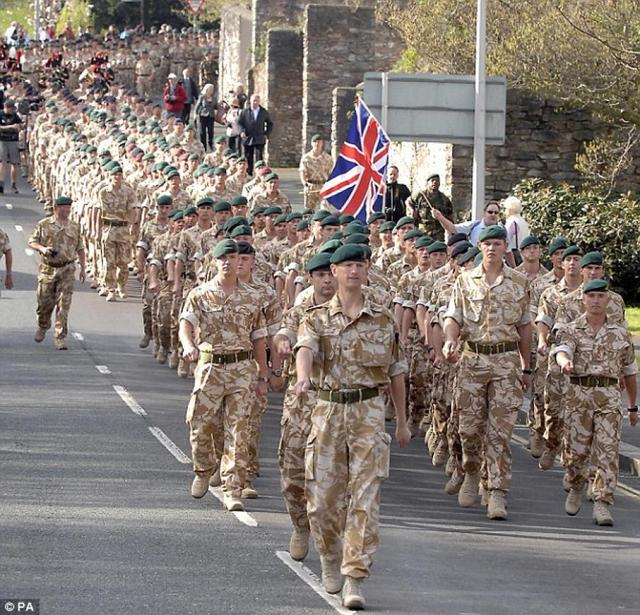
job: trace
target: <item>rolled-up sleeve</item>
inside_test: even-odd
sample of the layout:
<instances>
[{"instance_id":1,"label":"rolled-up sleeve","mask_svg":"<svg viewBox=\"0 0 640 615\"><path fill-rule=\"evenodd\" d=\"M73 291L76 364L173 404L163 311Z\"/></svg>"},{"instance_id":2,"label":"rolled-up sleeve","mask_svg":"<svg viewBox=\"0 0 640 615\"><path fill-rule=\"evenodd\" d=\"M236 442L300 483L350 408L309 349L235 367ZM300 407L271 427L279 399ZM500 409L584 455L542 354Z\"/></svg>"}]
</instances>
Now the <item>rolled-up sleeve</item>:
<instances>
[{"instance_id":1,"label":"rolled-up sleeve","mask_svg":"<svg viewBox=\"0 0 640 615\"><path fill-rule=\"evenodd\" d=\"M458 279L455 284L446 310L444 314L444 318L450 318L456 321L461 329L464 325L463 308L463 301L460 283L460 279Z\"/></svg>"},{"instance_id":2,"label":"rolled-up sleeve","mask_svg":"<svg viewBox=\"0 0 640 615\"><path fill-rule=\"evenodd\" d=\"M314 314L312 312L305 314L300 324L298 332L298 339L295 345L295 351L303 347L311 349L315 355L319 352L319 336L314 321Z\"/></svg>"}]
</instances>

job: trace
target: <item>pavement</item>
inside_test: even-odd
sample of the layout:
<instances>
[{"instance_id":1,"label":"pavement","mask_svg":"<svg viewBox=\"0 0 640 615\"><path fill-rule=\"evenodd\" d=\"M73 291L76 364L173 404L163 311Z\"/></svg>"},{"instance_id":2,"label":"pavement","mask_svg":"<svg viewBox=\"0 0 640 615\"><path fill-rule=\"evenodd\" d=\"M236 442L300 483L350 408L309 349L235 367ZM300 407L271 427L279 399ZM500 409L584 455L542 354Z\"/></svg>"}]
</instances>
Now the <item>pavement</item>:
<instances>
[{"instance_id":1,"label":"pavement","mask_svg":"<svg viewBox=\"0 0 640 615\"><path fill-rule=\"evenodd\" d=\"M1 292L0 314L0 598L39 598L40 613L65 615L108 614L269 614L314 615L348 612L318 587L319 559L313 548L303 566L290 561L286 552L291 527L280 495L276 458L282 396L271 394L263 428L258 499L247 501L247 513L225 513L214 489L201 500L190 498L190 450L184 416L193 381L180 379L137 346L141 335L139 284L130 280L127 300L109 304L78 282L71 309L69 351L55 351L50 334L41 345L33 342L37 258L26 252L27 238L43 211L22 182L23 195L0 195L0 227L9 233L13 246L15 290ZM479 505L463 510L443 490L445 476L429 464L422 441L415 439L404 451L392 444L391 476L382 489L381 544L365 592L372 613L435 615L539 615L542 611L562 615L598 615L615 612L640 615L636 582L640 561L640 479L623 470L615 507L613 529L593 526L588 502L574 519L564 514L560 467L543 474L522 444L527 430L517 426L513 445L514 471L508 522L490 522Z\"/></svg>"}]
</instances>

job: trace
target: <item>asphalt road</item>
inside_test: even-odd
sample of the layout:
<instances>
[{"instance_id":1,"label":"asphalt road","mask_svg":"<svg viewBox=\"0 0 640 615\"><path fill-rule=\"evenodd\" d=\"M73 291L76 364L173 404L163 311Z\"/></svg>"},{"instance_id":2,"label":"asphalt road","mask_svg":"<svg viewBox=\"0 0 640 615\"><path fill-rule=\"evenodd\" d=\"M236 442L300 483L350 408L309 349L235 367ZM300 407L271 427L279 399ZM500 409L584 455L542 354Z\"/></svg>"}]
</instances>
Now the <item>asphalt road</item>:
<instances>
[{"instance_id":1,"label":"asphalt road","mask_svg":"<svg viewBox=\"0 0 640 615\"><path fill-rule=\"evenodd\" d=\"M279 419L278 396L272 396L264 424L259 499L247 502L247 515L226 513L213 493L200 500L191 499L188 433L183 419L192 382L153 362L150 350L139 350L141 322L137 283L129 284L130 298L110 305L79 282L73 299L69 351L54 351L51 335L40 345L33 343L36 259L25 252L27 238L42 208L28 195L1 195L0 226L10 234L15 256L15 290L2 292L0 300L0 598L39 598L41 613L66 615L107 614L328 614L340 609L313 588L320 564L313 550L303 566L288 567L286 553L290 527L279 492L276 458ZM620 491L614 510L616 525L610 529L593 526L588 504L575 519L564 515L560 469L542 474L522 445L514 442L514 486L509 498L509 521L489 522L479 505L465 511L443 492L444 476L429 465L422 442L415 439L407 450L393 449L391 477L383 488L381 544L370 581L363 587L372 612L430 615L499 615L640 613L637 578L640 567L640 497ZM624 484L640 490L637 478L622 476Z\"/></svg>"}]
</instances>

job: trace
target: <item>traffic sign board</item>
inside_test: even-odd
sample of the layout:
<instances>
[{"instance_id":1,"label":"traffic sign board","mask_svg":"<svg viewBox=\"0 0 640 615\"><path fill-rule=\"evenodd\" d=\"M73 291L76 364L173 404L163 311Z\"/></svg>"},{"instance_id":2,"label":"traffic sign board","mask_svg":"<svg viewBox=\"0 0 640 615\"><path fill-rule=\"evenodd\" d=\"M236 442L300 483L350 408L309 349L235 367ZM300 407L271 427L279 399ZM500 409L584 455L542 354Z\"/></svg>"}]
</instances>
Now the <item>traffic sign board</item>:
<instances>
[{"instance_id":1,"label":"traffic sign board","mask_svg":"<svg viewBox=\"0 0 640 615\"><path fill-rule=\"evenodd\" d=\"M194 15L198 14L204 5L205 4L205 0L185 0L186 3L189 8L189 9Z\"/></svg>"}]
</instances>

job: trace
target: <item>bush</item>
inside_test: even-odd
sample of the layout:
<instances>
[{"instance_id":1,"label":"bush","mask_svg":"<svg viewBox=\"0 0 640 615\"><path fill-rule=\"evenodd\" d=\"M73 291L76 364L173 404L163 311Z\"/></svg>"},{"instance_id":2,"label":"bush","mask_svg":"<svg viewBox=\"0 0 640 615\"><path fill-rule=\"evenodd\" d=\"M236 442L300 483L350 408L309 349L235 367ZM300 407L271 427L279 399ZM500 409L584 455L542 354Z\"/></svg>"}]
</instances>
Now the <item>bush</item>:
<instances>
[{"instance_id":1,"label":"bush","mask_svg":"<svg viewBox=\"0 0 640 615\"><path fill-rule=\"evenodd\" d=\"M640 303L640 203L630 194L616 195L608 197L596 192L579 190L566 184L554 186L537 179L522 181L513 192L523 202L523 215L544 246L554 237L563 236L572 244L579 245L585 252L595 250L602 252L607 272L613 287L622 294L627 302Z\"/></svg>"}]
</instances>

